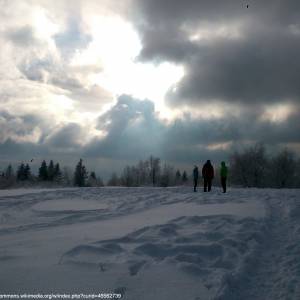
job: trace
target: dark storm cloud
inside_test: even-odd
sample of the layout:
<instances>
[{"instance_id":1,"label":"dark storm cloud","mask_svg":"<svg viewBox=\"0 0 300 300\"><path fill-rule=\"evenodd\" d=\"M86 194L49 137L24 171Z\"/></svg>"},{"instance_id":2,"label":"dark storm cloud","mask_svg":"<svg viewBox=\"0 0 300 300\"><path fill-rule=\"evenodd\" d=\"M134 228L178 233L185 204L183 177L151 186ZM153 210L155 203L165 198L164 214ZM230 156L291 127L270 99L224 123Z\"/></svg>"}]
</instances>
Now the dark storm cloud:
<instances>
[{"instance_id":1,"label":"dark storm cloud","mask_svg":"<svg viewBox=\"0 0 300 300\"><path fill-rule=\"evenodd\" d=\"M117 104L112 107L108 112L103 115L99 117L98 124L98 129L105 129L114 134L120 134L124 128L126 128L131 122L136 120L140 117L147 122L147 120L151 122L154 118L154 105L152 101L146 100L139 100L127 95L123 95L118 98Z\"/></svg>"},{"instance_id":2,"label":"dark storm cloud","mask_svg":"<svg viewBox=\"0 0 300 300\"><path fill-rule=\"evenodd\" d=\"M197 53L198 49L197 45L190 43L184 33L175 28L165 28L163 27L158 30L150 28L144 28L143 31L144 37L142 38L143 46L142 50L139 56L140 61L145 61L152 60L156 62L169 61L181 63L188 59L188 57Z\"/></svg>"},{"instance_id":3,"label":"dark storm cloud","mask_svg":"<svg viewBox=\"0 0 300 300\"><path fill-rule=\"evenodd\" d=\"M154 112L154 103L148 100L138 100L126 95L120 96L116 105L103 115L99 117L97 128L106 132L107 134L103 139L96 139L89 144L86 148L86 155L104 157L131 158L141 158L150 153L156 154L160 152L160 148L162 133L164 126L156 116Z\"/></svg>"},{"instance_id":4,"label":"dark storm cloud","mask_svg":"<svg viewBox=\"0 0 300 300\"><path fill-rule=\"evenodd\" d=\"M173 25L203 21L217 23L225 21L230 21L234 18L247 18L250 13L250 18L257 17L264 17L264 21L280 24L294 22L299 20L300 12L300 3L296 0L279 0L275 1L271 0L259 1L254 0L250 1L232 0L223 1L215 0L137 0L133 2L136 9L135 15L135 19L138 20L140 25L145 24L153 26L160 26ZM247 3L250 7L247 9Z\"/></svg>"},{"instance_id":5,"label":"dark storm cloud","mask_svg":"<svg viewBox=\"0 0 300 300\"><path fill-rule=\"evenodd\" d=\"M66 151L78 149L79 146L80 148L80 143L82 136L82 129L80 125L75 123L70 123L58 129L51 133L51 135L46 139L45 143L50 146L54 148L56 148L60 150L66 150Z\"/></svg>"},{"instance_id":6,"label":"dark storm cloud","mask_svg":"<svg viewBox=\"0 0 300 300\"><path fill-rule=\"evenodd\" d=\"M287 120L280 122L262 121L256 124L250 123L249 121L249 129L252 125L252 130L247 129L250 131L249 137L253 140L258 138L262 141L268 144L274 145L281 144L300 144L300 121L299 123L300 117L300 107L297 107L294 112Z\"/></svg>"},{"instance_id":7,"label":"dark storm cloud","mask_svg":"<svg viewBox=\"0 0 300 300\"><path fill-rule=\"evenodd\" d=\"M248 104L255 104L288 101L292 100L296 102L300 100L300 87L298 83L298 71L300 67L300 58L297 54L300 50L300 39L288 34L285 36L280 36L280 43L276 40L276 36L269 36L269 41L263 41L263 37L254 41L249 42L248 40L238 39L234 41L223 40L214 42L213 45L199 45L198 53L191 57L186 62L186 74L179 84L175 93L170 92L169 95L170 102L173 99L179 103L181 99L188 99L192 102L211 100L218 100L232 102L238 102Z\"/></svg>"},{"instance_id":8,"label":"dark storm cloud","mask_svg":"<svg viewBox=\"0 0 300 300\"><path fill-rule=\"evenodd\" d=\"M295 108L295 112L290 117L285 120L275 122L261 118L261 116L251 112L243 113L238 116L229 115L216 119L197 119L187 117L183 119L175 121L172 126L169 126L165 136L165 141L167 145L171 144L176 145L178 141L178 146L201 145L206 146L231 142L232 143L239 143L260 141L265 143L274 145L280 143L300 143L300 137L299 133L300 129L300 124L299 120L300 116L300 109Z\"/></svg>"},{"instance_id":9,"label":"dark storm cloud","mask_svg":"<svg viewBox=\"0 0 300 300\"><path fill-rule=\"evenodd\" d=\"M300 67L300 35L300 1L289 0L269 1L251 1L246 9L246 1L208 1L190 0L186 1L156 0L143 0L134 2L137 9L134 20L140 34L143 46L140 56L141 60L163 61L167 60L185 65L185 75L178 85L176 91L169 90L168 99L170 105L191 104L199 104L204 101L213 100L251 105L265 103L289 101L299 102L300 96L300 87L298 83L298 75ZM198 32L201 38L195 39L190 38Z\"/></svg>"},{"instance_id":10,"label":"dark storm cloud","mask_svg":"<svg viewBox=\"0 0 300 300\"><path fill-rule=\"evenodd\" d=\"M9 159L14 160L16 159L21 161L23 158L31 159L36 156L41 156L41 155L45 157L50 154L49 153L49 149L44 145L35 143L27 142L17 142L11 139L7 139L4 143L0 143L0 145L1 159L2 159L6 157Z\"/></svg>"},{"instance_id":11,"label":"dark storm cloud","mask_svg":"<svg viewBox=\"0 0 300 300\"><path fill-rule=\"evenodd\" d=\"M220 159L230 153L235 146L250 142L262 141L268 145L277 146L279 142L300 144L300 137L297 133L300 129L300 125L298 121L300 117L300 110L296 108L294 114L287 119L280 122L272 122L261 118L261 114L246 111L238 116L229 115L216 119L196 119L188 115L169 124L159 119L154 112L153 103L147 100L140 101L129 96L123 95L119 99L116 105L105 114L99 118L98 129L106 130L106 137L94 139L85 149L86 156L131 159L140 159L152 154L160 156L164 160L182 161L191 163L200 157L204 158L209 156L214 159ZM292 126L294 131L289 130Z\"/></svg>"},{"instance_id":12,"label":"dark storm cloud","mask_svg":"<svg viewBox=\"0 0 300 300\"><path fill-rule=\"evenodd\" d=\"M76 123L69 123L54 129L50 132L44 133L43 137L36 143L20 141L19 137L32 133L39 121L34 116L26 115L21 118L22 122L18 119L19 128L14 123L15 117L5 112L0 114L0 124L13 124L13 131L8 125L9 131L2 128L2 132L6 132L6 138L0 140L0 150L3 155L10 155L10 157L20 157L34 155L40 156L66 154L76 157L82 156L89 160L98 159L112 159L122 161L137 161L145 158L152 154L160 157L165 161L171 161L192 164L209 158L215 161L226 159L235 148L246 143L260 141L274 148L283 143L296 145L300 145L300 137L298 133L300 129L300 109L295 106L294 113L284 120L273 122L263 119L261 114L246 111L237 116L229 115L220 118L208 119L197 118L187 115L170 123L166 123L159 118L155 112L154 104L148 100L139 100L127 95L122 95L111 109L98 118L97 129L106 133L103 137L96 137L88 143L84 143L84 138L86 134L84 127Z\"/></svg>"},{"instance_id":13,"label":"dark storm cloud","mask_svg":"<svg viewBox=\"0 0 300 300\"><path fill-rule=\"evenodd\" d=\"M50 153L57 153L72 152L75 156L76 152L80 153L80 148L82 148L82 138L84 133L82 127L78 124L74 123L70 123L63 125L58 128L50 129L46 127L45 120L38 116L30 114L19 116L15 116L5 111L0 111L0 125L1 129L0 134L0 153L4 155L9 155L12 157L22 154L35 155L46 155ZM34 135L35 129L38 129L40 134L38 137L38 141L30 142L30 136Z\"/></svg>"}]
</instances>

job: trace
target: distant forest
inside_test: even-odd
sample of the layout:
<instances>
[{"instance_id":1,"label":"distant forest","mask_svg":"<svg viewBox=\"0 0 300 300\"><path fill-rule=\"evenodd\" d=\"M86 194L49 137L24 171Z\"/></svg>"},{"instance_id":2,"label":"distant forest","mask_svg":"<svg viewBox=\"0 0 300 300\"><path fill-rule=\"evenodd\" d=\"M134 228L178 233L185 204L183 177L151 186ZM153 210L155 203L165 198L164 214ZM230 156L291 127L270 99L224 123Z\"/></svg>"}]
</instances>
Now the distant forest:
<instances>
[{"instance_id":1,"label":"distant forest","mask_svg":"<svg viewBox=\"0 0 300 300\"><path fill-rule=\"evenodd\" d=\"M300 160L292 151L285 149L271 157L267 156L265 146L260 143L239 152L238 151L231 154L228 164L229 168L229 185L243 187L256 187L261 188L265 187L282 188L300 188ZM32 174L29 164L21 163L15 172L12 165L8 165L0 174L0 188L6 188L28 186L57 186L100 187L105 185L100 176L93 171L88 172L81 158L73 170L67 167L61 168L59 163L52 160L48 163L44 160L41 163L38 174ZM151 156L148 159L139 161L136 165L130 166L126 166L120 174L113 173L106 183L107 186L124 186L128 187L151 186L157 186L164 187L173 186L190 185L193 179L191 174L188 174L186 170L175 169L171 164L161 162L160 158ZM215 174L214 185L219 185L219 166L215 166ZM200 173L203 166L198 166Z\"/></svg>"}]
</instances>

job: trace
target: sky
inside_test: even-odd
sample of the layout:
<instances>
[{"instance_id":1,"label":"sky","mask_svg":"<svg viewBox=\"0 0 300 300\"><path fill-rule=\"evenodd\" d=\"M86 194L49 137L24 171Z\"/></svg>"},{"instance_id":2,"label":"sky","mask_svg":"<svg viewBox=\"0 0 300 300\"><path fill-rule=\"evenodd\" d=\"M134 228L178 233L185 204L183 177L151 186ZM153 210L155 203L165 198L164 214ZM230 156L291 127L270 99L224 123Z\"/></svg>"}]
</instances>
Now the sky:
<instances>
[{"instance_id":1,"label":"sky","mask_svg":"<svg viewBox=\"0 0 300 300\"><path fill-rule=\"evenodd\" d=\"M38 166L42 159L59 161L63 165L72 165L82 157L89 168L101 173L105 177L125 166L146 158L152 154L180 168L188 168L210 159L215 163L228 159L233 151L262 141L272 152L285 147L300 153L300 86L299 81L300 59L300 2L295 0L240 0L121 0L62 0L58 1L38 0L0 0L0 169L10 163L31 162L33 168Z\"/></svg>"}]
</instances>

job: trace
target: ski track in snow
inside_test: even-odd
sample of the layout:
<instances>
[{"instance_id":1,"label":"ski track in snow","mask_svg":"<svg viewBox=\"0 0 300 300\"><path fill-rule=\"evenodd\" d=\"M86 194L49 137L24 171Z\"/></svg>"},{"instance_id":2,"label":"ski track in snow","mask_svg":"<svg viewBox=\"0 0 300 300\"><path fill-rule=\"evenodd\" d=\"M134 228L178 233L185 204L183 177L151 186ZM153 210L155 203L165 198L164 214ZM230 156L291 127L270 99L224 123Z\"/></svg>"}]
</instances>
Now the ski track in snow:
<instances>
[{"instance_id":1,"label":"ski track in snow","mask_svg":"<svg viewBox=\"0 0 300 300\"><path fill-rule=\"evenodd\" d=\"M217 188L211 193L194 193L187 187L170 188L77 188L52 190L0 191L0 293L21 291L54 292L85 292L113 291L122 293L122 299L147 299L237 300L300 299L300 213L299 190L245 189L232 189L224 195ZM68 209L68 201L76 203L76 207ZM62 203L60 210L59 199Z\"/></svg>"},{"instance_id":2,"label":"ski track in snow","mask_svg":"<svg viewBox=\"0 0 300 300\"><path fill-rule=\"evenodd\" d=\"M221 291L219 296L215 297L216 300L232 300L239 299L248 300L252 299L263 300L269 299L276 300L295 300L300 299L300 213L299 191L276 191L272 190L266 197L267 215L263 241L245 263L242 269L234 275L227 277Z\"/></svg>"}]
</instances>

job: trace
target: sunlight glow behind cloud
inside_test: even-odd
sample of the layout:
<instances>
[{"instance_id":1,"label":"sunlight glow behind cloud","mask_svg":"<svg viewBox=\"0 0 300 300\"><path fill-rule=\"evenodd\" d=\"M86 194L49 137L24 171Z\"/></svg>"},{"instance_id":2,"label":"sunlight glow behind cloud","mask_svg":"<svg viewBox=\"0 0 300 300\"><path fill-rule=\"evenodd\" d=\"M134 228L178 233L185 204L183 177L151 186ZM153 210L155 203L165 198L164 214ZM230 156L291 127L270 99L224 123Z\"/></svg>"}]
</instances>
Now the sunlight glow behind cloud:
<instances>
[{"instance_id":1,"label":"sunlight glow behind cloud","mask_svg":"<svg viewBox=\"0 0 300 300\"><path fill-rule=\"evenodd\" d=\"M278 104L276 105L272 105L268 107L266 107L262 115L261 116L261 120L268 121L275 123L278 123L286 121L291 114L293 114L294 110L294 106L290 104Z\"/></svg>"},{"instance_id":2,"label":"sunlight glow behind cloud","mask_svg":"<svg viewBox=\"0 0 300 300\"><path fill-rule=\"evenodd\" d=\"M33 20L32 21L36 33L39 38L51 40L52 36L59 31L59 25L52 22L47 14L46 10L45 10L41 8L36 8L32 13Z\"/></svg>"},{"instance_id":3,"label":"sunlight glow behind cloud","mask_svg":"<svg viewBox=\"0 0 300 300\"><path fill-rule=\"evenodd\" d=\"M197 26L187 26L184 24L181 29L188 35L190 41L193 42L207 41L217 39L224 38L233 40L236 39L240 39L243 37L241 29L243 25L237 22L232 22L234 23L220 24L217 26L213 26L210 24L201 24Z\"/></svg>"},{"instance_id":4,"label":"sunlight glow behind cloud","mask_svg":"<svg viewBox=\"0 0 300 300\"><path fill-rule=\"evenodd\" d=\"M157 110L165 117L170 117L169 111L164 102L164 96L170 86L180 80L183 75L183 67L168 63L163 63L158 65L142 63L135 60L141 49L141 43L136 33L130 24L119 18L115 17L93 17L90 24L93 40L86 50L76 54L72 62L73 65L97 64L101 65L102 71L90 77L91 83L100 85L112 93L116 97L121 94L126 93L138 98L147 98L153 100Z\"/></svg>"}]
</instances>

